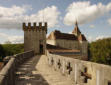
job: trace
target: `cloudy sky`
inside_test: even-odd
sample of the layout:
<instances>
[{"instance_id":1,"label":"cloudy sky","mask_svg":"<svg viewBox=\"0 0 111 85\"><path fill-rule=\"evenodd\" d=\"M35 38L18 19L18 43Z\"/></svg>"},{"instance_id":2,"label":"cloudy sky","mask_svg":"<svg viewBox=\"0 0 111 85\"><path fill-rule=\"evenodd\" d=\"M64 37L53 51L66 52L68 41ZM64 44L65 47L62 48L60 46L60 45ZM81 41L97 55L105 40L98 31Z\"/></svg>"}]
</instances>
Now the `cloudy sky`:
<instances>
[{"instance_id":1,"label":"cloudy sky","mask_svg":"<svg viewBox=\"0 0 111 85\"><path fill-rule=\"evenodd\" d=\"M22 30L22 22L34 22L47 21L48 23L48 34L52 31L56 29L57 29L63 32L71 33L72 29L73 31L75 21L77 20L79 24L79 27L81 31L87 38L87 40L91 42L92 41L103 38L110 37L111 37L111 1L109 0L0 0L0 43L5 43L3 42L9 41L13 43L22 43L23 41L23 36L24 34Z\"/></svg>"}]
</instances>

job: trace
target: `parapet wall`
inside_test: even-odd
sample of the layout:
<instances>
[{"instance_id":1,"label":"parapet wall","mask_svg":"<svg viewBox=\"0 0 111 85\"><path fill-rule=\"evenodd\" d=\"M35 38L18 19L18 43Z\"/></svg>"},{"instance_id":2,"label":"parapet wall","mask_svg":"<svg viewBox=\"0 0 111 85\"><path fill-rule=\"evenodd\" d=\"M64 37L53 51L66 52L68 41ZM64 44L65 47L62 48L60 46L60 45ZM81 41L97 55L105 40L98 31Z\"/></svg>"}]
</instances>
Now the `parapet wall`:
<instances>
[{"instance_id":1,"label":"parapet wall","mask_svg":"<svg viewBox=\"0 0 111 85\"><path fill-rule=\"evenodd\" d=\"M30 30L28 31L33 30L43 30L47 31L47 22L44 23L40 22L38 23L34 22L32 27L31 22L30 23L29 21L27 26L26 23L23 23L23 30L25 31Z\"/></svg>"},{"instance_id":2,"label":"parapet wall","mask_svg":"<svg viewBox=\"0 0 111 85\"><path fill-rule=\"evenodd\" d=\"M34 52L33 51L30 51L22 53L12 56L12 57L5 66L4 66L0 72L0 85L15 85L15 74L14 73L16 69L17 69L19 65L23 63L25 60L30 58L34 56Z\"/></svg>"},{"instance_id":3,"label":"parapet wall","mask_svg":"<svg viewBox=\"0 0 111 85\"><path fill-rule=\"evenodd\" d=\"M111 85L111 67L106 65L94 63L92 62L84 61L76 59L69 58L58 55L47 53L48 60L49 64L49 66L53 67L55 70L61 72L62 75L63 73L63 76L69 77L71 79L75 82L75 85Z\"/></svg>"}]
</instances>

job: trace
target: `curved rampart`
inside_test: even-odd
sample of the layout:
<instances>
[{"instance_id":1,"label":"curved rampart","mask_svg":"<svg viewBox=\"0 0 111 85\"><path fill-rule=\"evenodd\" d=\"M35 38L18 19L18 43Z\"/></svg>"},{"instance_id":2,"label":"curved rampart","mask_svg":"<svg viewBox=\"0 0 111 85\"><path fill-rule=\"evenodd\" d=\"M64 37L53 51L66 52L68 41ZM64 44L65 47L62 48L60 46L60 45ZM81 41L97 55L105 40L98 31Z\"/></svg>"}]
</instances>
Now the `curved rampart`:
<instances>
[{"instance_id":1,"label":"curved rampart","mask_svg":"<svg viewBox=\"0 0 111 85\"><path fill-rule=\"evenodd\" d=\"M34 56L34 52L32 51L27 51L29 52L25 52L23 53L17 54L11 57L7 64L4 66L0 72L0 85L15 85L15 79L14 81L15 76L14 71L15 73L16 68L19 68L17 67L25 61L25 60L30 58Z\"/></svg>"},{"instance_id":2,"label":"curved rampart","mask_svg":"<svg viewBox=\"0 0 111 85\"><path fill-rule=\"evenodd\" d=\"M71 58L65 57L58 55L47 53L48 60L49 64L49 66L54 68L57 71L61 72L61 74L62 74L67 77L68 77L73 80L76 84L74 85L111 85L111 67L107 65L99 64L91 62L85 61L80 60Z\"/></svg>"}]
</instances>

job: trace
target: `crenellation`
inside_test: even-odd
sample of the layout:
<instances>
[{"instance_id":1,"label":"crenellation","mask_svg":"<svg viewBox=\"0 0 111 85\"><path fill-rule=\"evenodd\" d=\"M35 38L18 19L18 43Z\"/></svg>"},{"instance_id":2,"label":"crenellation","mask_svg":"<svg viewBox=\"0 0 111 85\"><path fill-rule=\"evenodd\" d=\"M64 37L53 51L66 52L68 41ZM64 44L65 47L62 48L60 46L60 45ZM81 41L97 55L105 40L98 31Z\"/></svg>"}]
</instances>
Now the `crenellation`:
<instances>
[{"instance_id":1,"label":"crenellation","mask_svg":"<svg viewBox=\"0 0 111 85\"><path fill-rule=\"evenodd\" d=\"M31 27L31 23L29 21L28 23L28 27L30 28Z\"/></svg>"},{"instance_id":2,"label":"crenellation","mask_svg":"<svg viewBox=\"0 0 111 85\"><path fill-rule=\"evenodd\" d=\"M30 30L28 31L33 30L37 30L35 31L39 30L43 30L47 32L47 22L44 23L44 24L41 22L38 23L34 22L32 26L31 22L28 22L28 26L27 24L26 26L27 23L24 22L23 25L23 30L27 31Z\"/></svg>"},{"instance_id":3,"label":"crenellation","mask_svg":"<svg viewBox=\"0 0 111 85\"><path fill-rule=\"evenodd\" d=\"M47 23L45 21L45 27L47 27Z\"/></svg>"},{"instance_id":4,"label":"crenellation","mask_svg":"<svg viewBox=\"0 0 111 85\"><path fill-rule=\"evenodd\" d=\"M42 27L42 22L39 22L39 27Z\"/></svg>"},{"instance_id":5,"label":"crenellation","mask_svg":"<svg viewBox=\"0 0 111 85\"><path fill-rule=\"evenodd\" d=\"M23 30L27 29L26 28L26 23L23 23Z\"/></svg>"},{"instance_id":6,"label":"crenellation","mask_svg":"<svg viewBox=\"0 0 111 85\"><path fill-rule=\"evenodd\" d=\"M36 28L36 22L34 22L33 25L33 29L37 31Z\"/></svg>"},{"instance_id":7,"label":"crenellation","mask_svg":"<svg viewBox=\"0 0 111 85\"><path fill-rule=\"evenodd\" d=\"M36 28L36 22L33 23L34 28Z\"/></svg>"},{"instance_id":8,"label":"crenellation","mask_svg":"<svg viewBox=\"0 0 111 85\"><path fill-rule=\"evenodd\" d=\"M45 27L44 25L46 33L47 33L47 23L45 21Z\"/></svg>"}]
</instances>

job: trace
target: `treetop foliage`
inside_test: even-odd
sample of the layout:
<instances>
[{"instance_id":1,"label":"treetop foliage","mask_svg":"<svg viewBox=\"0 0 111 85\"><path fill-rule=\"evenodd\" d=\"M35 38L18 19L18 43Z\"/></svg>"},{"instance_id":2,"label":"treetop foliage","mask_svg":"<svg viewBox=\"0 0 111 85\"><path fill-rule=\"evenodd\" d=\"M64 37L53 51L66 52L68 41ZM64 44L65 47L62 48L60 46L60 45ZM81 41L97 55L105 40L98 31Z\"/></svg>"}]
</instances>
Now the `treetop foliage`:
<instances>
[{"instance_id":1,"label":"treetop foliage","mask_svg":"<svg viewBox=\"0 0 111 85\"><path fill-rule=\"evenodd\" d=\"M0 47L0 60L2 60L5 56L9 56L20 53L24 51L24 45L22 44L11 44L7 43L9 44L1 44Z\"/></svg>"},{"instance_id":2,"label":"treetop foliage","mask_svg":"<svg viewBox=\"0 0 111 85\"><path fill-rule=\"evenodd\" d=\"M110 64L111 66L111 38L108 38L104 39L98 40L89 44L89 57L90 61L97 62L97 63Z\"/></svg>"}]
</instances>

